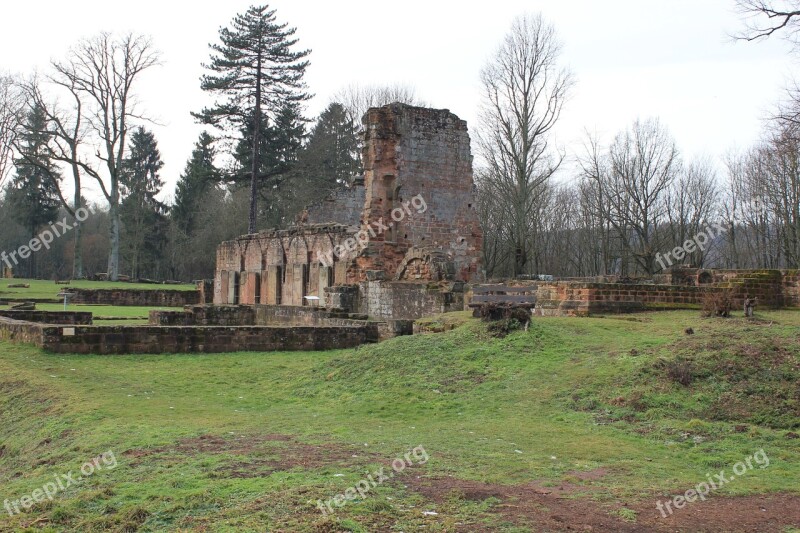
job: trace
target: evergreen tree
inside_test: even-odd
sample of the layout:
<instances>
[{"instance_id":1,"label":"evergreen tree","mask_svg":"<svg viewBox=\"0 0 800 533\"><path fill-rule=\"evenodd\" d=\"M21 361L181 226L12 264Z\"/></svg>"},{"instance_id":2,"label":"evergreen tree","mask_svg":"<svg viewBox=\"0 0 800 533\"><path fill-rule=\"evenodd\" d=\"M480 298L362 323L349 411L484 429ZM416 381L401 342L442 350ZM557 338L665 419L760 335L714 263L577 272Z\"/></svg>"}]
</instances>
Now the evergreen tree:
<instances>
[{"instance_id":1,"label":"evergreen tree","mask_svg":"<svg viewBox=\"0 0 800 533\"><path fill-rule=\"evenodd\" d=\"M293 215L295 210L293 198L303 195L303 191L298 190L301 184L298 180L298 157L306 136L305 120L300 114L297 104L286 104L278 112L274 121L263 120L261 130L262 134L259 152L261 156L261 162L258 168L260 207L258 214L259 222L269 227L283 227L287 222L287 218ZM253 129L248 123L241 133L241 139L237 145L234 155L234 167L231 177L235 184L243 184L250 175L245 170L252 167L252 153Z\"/></svg>"},{"instance_id":2,"label":"evergreen tree","mask_svg":"<svg viewBox=\"0 0 800 533\"><path fill-rule=\"evenodd\" d=\"M159 174L163 164L154 134L139 126L131 136L128 156L124 161L120 181L123 198L121 206L121 218L123 225L123 248L133 278L142 277L143 273L149 269L151 273L159 271L155 265L163 248L165 238L166 206L156 198L164 184Z\"/></svg>"},{"instance_id":3,"label":"evergreen tree","mask_svg":"<svg viewBox=\"0 0 800 533\"><path fill-rule=\"evenodd\" d=\"M177 184L174 204L171 210L173 220L177 225L181 232L188 235L193 231L198 205L207 191L221 180L220 172L214 164L215 150L213 145L215 140L209 133L203 132L196 143L191 157L187 163L184 171Z\"/></svg>"},{"instance_id":4,"label":"evergreen tree","mask_svg":"<svg viewBox=\"0 0 800 533\"><path fill-rule=\"evenodd\" d=\"M11 206L18 221L27 231L31 238L36 236L40 228L56 220L60 203L59 197L58 182L61 178L59 171L49 157L47 146L49 139L47 132L47 120L45 112L40 106L34 106L26 115L18 145L21 156L15 160L16 172L7 191L7 203ZM28 261L28 277L36 277L36 253L32 253Z\"/></svg>"},{"instance_id":5,"label":"evergreen tree","mask_svg":"<svg viewBox=\"0 0 800 533\"><path fill-rule=\"evenodd\" d=\"M360 171L359 142L357 131L344 106L338 103L331 103L320 116L309 137L309 141L302 151L301 160L303 171L309 181L310 188L323 193L348 184L350 179Z\"/></svg>"},{"instance_id":6,"label":"evergreen tree","mask_svg":"<svg viewBox=\"0 0 800 533\"><path fill-rule=\"evenodd\" d=\"M261 151L264 133L263 128L265 117L276 121L280 110L290 104L298 104L310 98L303 80L308 61L309 50L293 51L298 40L293 37L297 29L276 23L275 11L265 5L250 7L246 13L237 15L232 22L232 29L222 28L219 34L221 43L211 45L212 51L211 62L205 67L213 73L203 76L201 83L202 89L222 96L222 100L194 115L202 122L232 131L241 131L248 123L252 131L252 146L249 171L250 189L249 231L255 234L257 223L257 197L260 173L265 157Z\"/></svg>"}]
</instances>

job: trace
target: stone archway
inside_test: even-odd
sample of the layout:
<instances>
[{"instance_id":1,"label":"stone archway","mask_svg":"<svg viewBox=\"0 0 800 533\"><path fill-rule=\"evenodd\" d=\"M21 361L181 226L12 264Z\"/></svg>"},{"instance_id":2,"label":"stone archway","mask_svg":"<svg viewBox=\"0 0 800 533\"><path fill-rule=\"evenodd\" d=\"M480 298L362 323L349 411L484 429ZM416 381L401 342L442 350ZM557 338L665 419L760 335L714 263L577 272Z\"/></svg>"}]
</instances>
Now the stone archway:
<instances>
[{"instance_id":1,"label":"stone archway","mask_svg":"<svg viewBox=\"0 0 800 533\"><path fill-rule=\"evenodd\" d=\"M441 281L454 279L455 273L455 267L453 262L444 251L438 250L421 249L412 247L407 253L397 270L395 277L395 281Z\"/></svg>"}]
</instances>

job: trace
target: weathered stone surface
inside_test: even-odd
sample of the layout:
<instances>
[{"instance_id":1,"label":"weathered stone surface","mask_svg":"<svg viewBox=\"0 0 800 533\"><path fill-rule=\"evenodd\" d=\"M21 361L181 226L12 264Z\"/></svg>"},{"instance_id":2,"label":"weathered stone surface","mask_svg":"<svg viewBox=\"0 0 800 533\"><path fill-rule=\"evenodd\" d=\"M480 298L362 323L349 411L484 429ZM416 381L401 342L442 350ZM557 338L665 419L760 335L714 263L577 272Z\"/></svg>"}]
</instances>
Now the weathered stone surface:
<instances>
[{"instance_id":1,"label":"weathered stone surface","mask_svg":"<svg viewBox=\"0 0 800 533\"><path fill-rule=\"evenodd\" d=\"M76 325L91 325L93 321L93 317L91 312L50 311L28 311L6 310L0 312L0 317L5 317L15 320L47 324Z\"/></svg>"},{"instance_id":2,"label":"weathered stone surface","mask_svg":"<svg viewBox=\"0 0 800 533\"><path fill-rule=\"evenodd\" d=\"M363 176L355 179L351 182L348 188L336 190L327 198L307 208L307 224L338 224L350 226L358 226L364 205L365 195L364 181Z\"/></svg>"}]
</instances>

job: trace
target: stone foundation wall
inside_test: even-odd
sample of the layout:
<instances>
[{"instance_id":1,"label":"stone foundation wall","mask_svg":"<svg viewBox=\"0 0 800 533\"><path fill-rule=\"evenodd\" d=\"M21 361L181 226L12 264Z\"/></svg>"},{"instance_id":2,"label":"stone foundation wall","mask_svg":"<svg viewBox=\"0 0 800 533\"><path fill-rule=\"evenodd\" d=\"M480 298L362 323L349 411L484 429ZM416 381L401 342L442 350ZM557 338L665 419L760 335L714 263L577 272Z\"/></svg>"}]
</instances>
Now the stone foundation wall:
<instances>
[{"instance_id":1,"label":"stone foundation wall","mask_svg":"<svg viewBox=\"0 0 800 533\"><path fill-rule=\"evenodd\" d=\"M232 306L188 306L182 311L171 311L151 310L149 314L149 324L154 326L256 326L254 307L250 306Z\"/></svg>"},{"instance_id":2,"label":"stone foundation wall","mask_svg":"<svg viewBox=\"0 0 800 533\"><path fill-rule=\"evenodd\" d=\"M258 306L189 306L183 311L151 311L149 322L151 326L300 326L370 327L370 334L377 332L377 337L370 337L371 341L383 340L402 335L409 335L413 333L413 320L397 320L369 321L366 316L362 317L339 310L331 309L293 306Z\"/></svg>"},{"instance_id":3,"label":"stone foundation wall","mask_svg":"<svg viewBox=\"0 0 800 533\"><path fill-rule=\"evenodd\" d=\"M614 313L624 313L648 310L681 309L695 309L702 305L704 295L710 292L731 291L735 308L741 308L746 297L756 298L758 308L775 309L800 306L798 295L799 280L796 271L709 271L708 282L697 285L688 284L674 285L562 282L540 284L537 293L537 301L534 313L540 316L587 316L591 314Z\"/></svg>"},{"instance_id":4,"label":"stone foundation wall","mask_svg":"<svg viewBox=\"0 0 800 533\"><path fill-rule=\"evenodd\" d=\"M360 290L358 311L374 319L413 320L424 317L444 313L464 310L465 301L464 284L460 282L420 283L416 282L390 282L377 280L364 282L359 285Z\"/></svg>"},{"instance_id":5,"label":"stone foundation wall","mask_svg":"<svg viewBox=\"0 0 800 533\"><path fill-rule=\"evenodd\" d=\"M283 327L242 326L232 327L215 326L169 327L143 326L78 326L64 327L31 323L0 317L0 340L32 344L53 353L98 354L218 353L244 351L266 352L271 351L313 351L350 348L378 340L380 333L377 324L338 326L305 326Z\"/></svg>"},{"instance_id":6,"label":"stone foundation wall","mask_svg":"<svg viewBox=\"0 0 800 533\"><path fill-rule=\"evenodd\" d=\"M93 321L93 317L91 312L62 312L40 311L24 311L6 310L0 312L0 317L4 317L21 321L49 324L74 325L91 325Z\"/></svg>"},{"instance_id":7,"label":"stone foundation wall","mask_svg":"<svg viewBox=\"0 0 800 533\"><path fill-rule=\"evenodd\" d=\"M74 295L68 301L72 304L87 304L121 306L162 307L182 307L201 303L199 291L168 290L156 289L151 290L139 289L78 289L72 288L67 290Z\"/></svg>"},{"instance_id":8,"label":"stone foundation wall","mask_svg":"<svg viewBox=\"0 0 800 533\"><path fill-rule=\"evenodd\" d=\"M246 351L266 352L273 351L312 351L349 348L374 341L378 337L377 329L365 326L359 327L271 327L249 326L225 327L215 326L173 327L129 326L107 327L84 326L74 328L74 335L58 334L51 329L45 329L44 349L57 353L101 354L216 353Z\"/></svg>"},{"instance_id":9,"label":"stone foundation wall","mask_svg":"<svg viewBox=\"0 0 800 533\"><path fill-rule=\"evenodd\" d=\"M800 307L800 270L709 270L689 268L672 268L667 275L670 283L674 285L709 286L733 289L738 293L747 294L758 297L760 302L773 307Z\"/></svg>"}]
</instances>

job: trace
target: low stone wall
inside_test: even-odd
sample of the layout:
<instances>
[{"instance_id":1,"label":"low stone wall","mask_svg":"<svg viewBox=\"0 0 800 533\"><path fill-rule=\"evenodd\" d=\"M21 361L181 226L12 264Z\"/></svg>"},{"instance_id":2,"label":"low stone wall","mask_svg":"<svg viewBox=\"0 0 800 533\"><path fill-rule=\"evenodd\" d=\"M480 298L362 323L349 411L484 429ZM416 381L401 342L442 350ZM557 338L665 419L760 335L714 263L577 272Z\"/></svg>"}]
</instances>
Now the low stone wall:
<instances>
[{"instance_id":1,"label":"low stone wall","mask_svg":"<svg viewBox=\"0 0 800 533\"><path fill-rule=\"evenodd\" d=\"M69 301L73 304L87 304L125 306L160 307L182 307L201 303L200 291L183 290L147 289L80 289L72 288L68 291L73 294Z\"/></svg>"},{"instance_id":2,"label":"low stone wall","mask_svg":"<svg viewBox=\"0 0 800 533\"><path fill-rule=\"evenodd\" d=\"M615 313L627 313L650 310L696 309L702 305L704 295L710 292L732 291L734 307L741 308L746 297L757 297L757 307L775 309L797 305L792 298L787 298L783 283L767 282L761 279L744 278L740 277L734 280L700 286L678 285L595 284L591 283L563 282L541 285L537 291L537 301L534 314L538 316L587 316L592 314Z\"/></svg>"},{"instance_id":3,"label":"low stone wall","mask_svg":"<svg viewBox=\"0 0 800 533\"><path fill-rule=\"evenodd\" d=\"M255 323L261 325L275 325L280 324L303 325L331 325L333 319L346 320L351 318L347 312L341 310L318 307L271 305L257 305L255 308Z\"/></svg>"},{"instance_id":4,"label":"low stone wall","mask_svg":"<svg viewBox=\"0 0 800 533\"><path fill-rule=\"evenodd\" d=\"M0 317L0 340L18 343L22 343L31 344L38 347L42 347L44 342L43 325L35 323L20 321L4 317Z\"/></svg>"},{"instance_id":5,"label":"low stone wall","mask_svg":"<svg viewBox=\"0 0 800 533\"><path fill-rule=\"evenodd\" d=\"M403 320L370 321L365 318L356 317L341 310L311 307L268 305L244 306L187 306L184 311L150 311L149 324L155 326L302 326L364 327L377 328L378 336L373 340L382 340L402 335L409 335L413 333L413 320Z\"/></svg>"},{"instance_id":6,"label":"low stone wall","mask_svg":"<svg viewBox=\"0 0 800 533\"><path fill-rule=\"evenodd\" d=\"M65 312L59 311L55 312L47 311L27 311L5 310L0 312L0 317L4 317L22 321L49 324L74 325L91 325L93 322L93 317L91 312Z\"/></svg>"},{"instance_id":7,"label":"low stone wall","mask_svg":"<svg viewBox=\"0 0 800 533\"><path fill-rule=\"evenodd\" d=\"M269 325L256 323L255 309L251 306L225 305L221 306L213 305L208 306L196 305L194 306L186 306L183 311L167 311L151 310L149 314L149 324L155 326L244 326Z\"/></svg>"},{"instance_id":8,"label":"low stone wall","mask_svg":"<svg viewBox=\"0 0 800 533\"><path fill-rule=\"evenodd\" d=\"M653 309L690 309L697 308L706 289L690 287L659 285L642 285L560 282L556 283L540 285L537 291L537 302L533 313L537 316L584 316L601 313L628 313Z\"/></svg>"},{"instance_id":9,"label":"low stone wall","mask_svg":"<svg viewBox=\"0 0 800 533\"><path fill-rule=\"evenodd\" d=\"M703 287L715 287L733 290L739 299L747 295L758 298L759 304L774 308L787 307L800 307L800 270L772 270L768 269L752 270L728 270L685 268L673 268L666 275L667 283L673 285Z\"/></svg>"},{"instance_id":10,"label":"low stone wall","mask_svg":"<svg viewBox=\"0 0 800 533\"><path fill-rule=\"evenodd\" d=\"M314 351L349 348L379 340L379 331L376 324L367 324L355 326L277 327L251 326L224 327L220 326L203 327L113 326L75 326L67 327L39 324L0 317L0 340L31 344L55 353L82 354L150 354L173 353L219 353L243 351L267 352L272 351Z\"/></svg>"}]
</instances>

